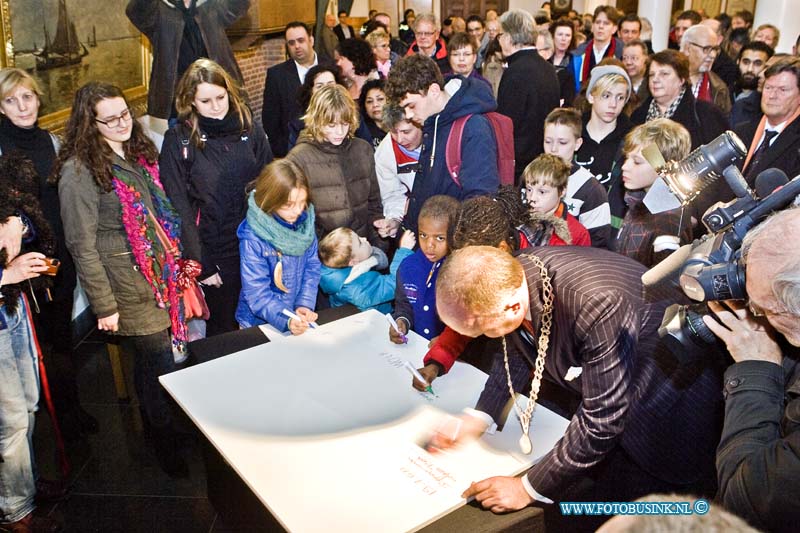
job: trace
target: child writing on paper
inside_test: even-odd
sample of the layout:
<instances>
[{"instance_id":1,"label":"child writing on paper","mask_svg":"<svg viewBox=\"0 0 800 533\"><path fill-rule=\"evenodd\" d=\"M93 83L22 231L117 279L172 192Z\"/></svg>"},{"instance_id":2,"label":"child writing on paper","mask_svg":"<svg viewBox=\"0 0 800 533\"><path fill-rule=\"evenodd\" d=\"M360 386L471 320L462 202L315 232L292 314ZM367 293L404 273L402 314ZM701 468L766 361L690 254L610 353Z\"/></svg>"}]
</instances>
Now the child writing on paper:
<instances>
[{"instance_id":1,"label":"child writing on paper","mask_svg":"<svg viewBox=\"0 0 800 533\"><path fill-rule=\"evenodd\" d=\"M418 250L404 260L399 267L395 295L395 310L392 314L396 321L400 332L395 331L393 327L388 328L391 342L399 344L403 342L402 338L410 329L429 340L439 335L444 327L436 312L435 288L439 270L450 250L451 233L461 204L455 198L444 195L437 195L431 197L424 202L418 217Z\"/></svg>"},{"instance_id":2,"label":"child writing on paper","mask_svg":"<svg viewBox=\"0 0 800 533\"><path fill-rule=\"evenodd\" d=\"M320 263L317 253L318 245L315 230L315 212L310 200L310 190L307 178L297 165L286 159L274 161L265 167L255 181L254 190L249 193L246 219L240 225L237 232L240 247L242 288L236 312L236 320L242 328L268 323L280 331L289 331L294 335L301 335L318 316L314 311L320 276ZM283 313L284 309L294 312L301 320L289 318Z\"/></svg>"},{"instance_id":3,"label":"child writing on paper","mask_svg":"<svg viewBox=\"0 0 800 533\"><path fill-rule=\"evenodd\" d=\"M591 246L591 241L588 232L573 215L569 213L563 201L570 173L570 166L559 157L552 154L542 154L529 164L522 173L526 188L526 198L530 213L529 231L522 232L520 247L564 245Z\"/></svg>"},{"instance_id":4,"label":"child writing on paper","mask_svg":"<svg viewBox=\"0 0 800 533\"><path fill-rule=\"evenodd\" d=\"M383 275L370 269L378 264L373 254L373 248L365 238L361 238L352 229L340 227L332 231L319 242L319 253L322 264L320 287L330 298L331 307L338 307L350 302L362 311L367 309L374 308L383 313L391 311L396 281L396 273L401 262L412 253L416 240L412 232L406 230L400 240L399 247L390 266L390 273Z\"/></svg>"}]
</instances>

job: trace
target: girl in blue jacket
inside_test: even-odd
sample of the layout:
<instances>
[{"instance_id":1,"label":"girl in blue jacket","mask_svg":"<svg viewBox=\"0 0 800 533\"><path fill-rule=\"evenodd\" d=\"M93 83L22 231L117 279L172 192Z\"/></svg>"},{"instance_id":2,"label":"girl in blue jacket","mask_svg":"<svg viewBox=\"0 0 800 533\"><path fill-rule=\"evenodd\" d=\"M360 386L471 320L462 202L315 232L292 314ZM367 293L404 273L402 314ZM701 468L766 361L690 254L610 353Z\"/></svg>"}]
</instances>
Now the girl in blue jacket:
<instances>
[{"instance_id":1,"label":"girl in blue jacket","mask_svg":"<svg viewBox=\"0 0 800 533\"><path fill-rule=\"evenodd\" d=\"M241 259L242 288L236 312L236 320L242 328L268 323L280 331L289 331L295 335L303 334L317 318L314 308L320 277L320 263L317 253L318 246L314 223L314 208L310 201L310 188L307 178L297 165L286 159L273 162L266 166L255 181L255 188L248 196L248 208L246 217L237 230ZM287 318L283 310L292 311L300 320Z\"/></svg>"}]
</instances>

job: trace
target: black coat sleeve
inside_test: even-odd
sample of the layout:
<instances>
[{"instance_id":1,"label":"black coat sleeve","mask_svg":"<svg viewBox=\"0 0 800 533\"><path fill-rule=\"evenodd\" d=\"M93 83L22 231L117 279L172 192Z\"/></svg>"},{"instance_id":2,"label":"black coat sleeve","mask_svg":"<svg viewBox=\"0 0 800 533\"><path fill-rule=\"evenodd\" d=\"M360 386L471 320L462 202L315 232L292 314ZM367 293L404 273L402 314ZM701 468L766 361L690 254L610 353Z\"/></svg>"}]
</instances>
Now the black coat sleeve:
<instances>
[{"instance_id":1,"label":"black coat sleeve","mask_svg":"<svg viewBox=\"0 0 800 533\"><path fill-rule=\"evenodd\" d=\"M800 519L797 479L800 474L800 400L796 398L787 405L784 404L784 368L769 362L751 360L733 364L725 373L726 404L724 425L716 459L719 485L718 497L727 508L742 516L758 528L773 531L791 531ZM785 433L782 429L782 419L786 414L789 420L794 419L794 427Z\"/></svg>"},{"instance_id":2,"label":"black coat sleeve","mask_svg":"<svg viewBox=\"0 0 800 533\"><path fill-rule=\"evenodd\" d=\"M280 89L281 80L279 79L282 73L277 70L277 66L267 70L262 108L262 123L270 144L272 152L275 157L284 157L287 152L288 140L286 136L286 129L289 126L281 127L281 117L285 116L284 103Z\"/></svg>"},{"instance_id":3,"label":"black coat sleeve","mask_svg":"<svg viewBox=\"0 0 800 533\"><path fill-rule=\"evenodd\" d=\"M203 253L202 243L196 223L197 213L189 197L188 190L190 158L183 158L181 140L175 128L171 128L165 135L159 160L160 177L166 193L182 220L181 229L181 240L183 247L183 256L198 261L203 265L202 279L216 273L216 268L212 269L203 263ZM193 145L187 148L192 151L197 150Z\"/></svg>"}]
</instances>

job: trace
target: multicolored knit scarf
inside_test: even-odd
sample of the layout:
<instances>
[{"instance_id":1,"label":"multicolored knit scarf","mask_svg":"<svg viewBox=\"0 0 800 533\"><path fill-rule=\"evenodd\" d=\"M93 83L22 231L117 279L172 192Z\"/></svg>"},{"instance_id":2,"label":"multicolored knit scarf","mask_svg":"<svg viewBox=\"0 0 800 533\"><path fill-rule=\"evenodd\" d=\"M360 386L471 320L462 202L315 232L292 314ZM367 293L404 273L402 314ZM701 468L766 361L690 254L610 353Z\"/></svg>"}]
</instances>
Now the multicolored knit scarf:
<instances>
[{"instance_id":1,"label":"multicolored knit scarf","mask_svg":"<svg viewBox=\"0 0 800 533\"><path fill-rule=\"evenodd\" d=\"M157 164L150 164L141 156L137 162L142 168L148 191L138 191L136 185L121 168L116 165L112 166L113 186L122 206L122 220L132 252L141 273L152 288L158 307L168 309L172 327L173 343L182 350L187 338L187 332L178 281L181 244L179 239L180 231L180 218L167 197L159 178L159 170ZM148 194L152 201L155 213L150 213L142 198L142 194ZM164 249L163 239L169 244L169 249Z\"/></svg>"}]
</instances>

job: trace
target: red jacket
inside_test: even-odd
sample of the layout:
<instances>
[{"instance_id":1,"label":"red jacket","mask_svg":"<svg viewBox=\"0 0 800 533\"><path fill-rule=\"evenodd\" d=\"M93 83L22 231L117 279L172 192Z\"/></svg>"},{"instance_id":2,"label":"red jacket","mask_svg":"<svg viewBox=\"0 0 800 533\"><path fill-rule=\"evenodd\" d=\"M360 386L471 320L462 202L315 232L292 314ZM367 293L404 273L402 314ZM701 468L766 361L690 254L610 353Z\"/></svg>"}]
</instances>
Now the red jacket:
<instances>
[{"instance_id":1,"label":"red jacket","mask_svg":"<svg viewBox=\"0 0 800 533\"><path fill-rule=\"evenodd\" d=\"M443 373L447 373L469 343L473 338L458 333L446 325L442 332L424 358L424 365L437 364L443 369ZM592 246L588 230L573 216L566 211L562 202L554 214L557 217L565 219L572 239L572 246ZM563 246L567 243L554 232L552 233L548 246ZM530 244L522 233L520 233L520 249L529 248Z\"/></svg>"}]
</instances>

